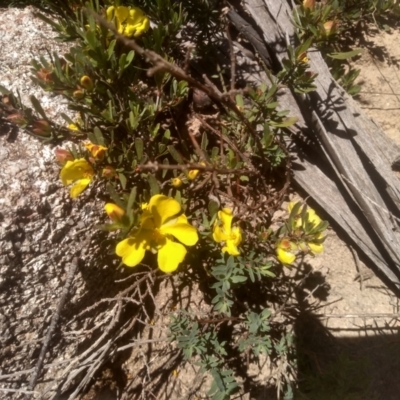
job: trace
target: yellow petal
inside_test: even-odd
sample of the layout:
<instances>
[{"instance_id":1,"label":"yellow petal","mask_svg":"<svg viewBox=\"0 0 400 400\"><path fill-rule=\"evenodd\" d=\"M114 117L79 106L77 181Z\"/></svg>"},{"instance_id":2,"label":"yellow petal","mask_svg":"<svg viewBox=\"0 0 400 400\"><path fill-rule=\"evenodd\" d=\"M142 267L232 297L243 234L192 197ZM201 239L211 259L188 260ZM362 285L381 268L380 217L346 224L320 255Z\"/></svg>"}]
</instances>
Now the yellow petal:
<instances>
[{"instance_id":1,"label":"yellow petal","mask_svg":"<svg viewBox=\"0 0 400 400\"><path fill-rule=\"evenodd\" d=\"M109 23L114 17L115 13L115 7L113 6L111 6L107 8L106 13L106 18Z\"/></svg>"},{"instance_id":2,"label":"yellow petal","mask_svg":"<svg viewBox=\"0 0 400 400\"><path fill-rule=\"evenodd\" d=\"M291 212L294 207L298 202L298 201L294 202L289 202L288 205L288 210L290 214Z\"/></svg>"},{"instance_id":3,"label":"yellow petal","mask_svg":"<svg viewBox=\"0 0 400 400\"><path fill-rule=\"evenodd\" d=\"M218 217L222 222L222 227L225 232L225 233L229 235L231 232L231 226L233 218L233 214L232 210L228 208L224 208L224 209L218 212Z\"/></svg>"},{"instance_id":4,"label":"yellow petal","mask_svg":"<svg viewBox=\"0 0 400 400\"><path fill-rule=\"evenodd\" d=\"M124 216L125 212L125 210L113 203L106 203L104 209L105 207L105 211L110 218L110 219L114 221L118 221Z\"/></svg>"},{"instance_id":5,"label":"yellow petal","mask_svg":"<svg viewBox=\"0 0 400 400\"><path fill-rule=\"evenodd\" d=\"M224 231L220 225L218 225L217 220L215 224L214 223L213 234L213 238L215 242L219 243L228 239L229 237Z\"/></svg>"},{"instance_id":6,"label":"yellow petal","mask_svg":"<svg viewBox=\"0 0 400 400\"><path fill-rule=\"evenodd\" d=\"M168 239L166 239L165 244L159 249L158 254L158 263L159 269L166 273L170 273L176 270L179 264L183 261L185 256L187 252L186 248L181 244Z\"/></svg>"},{"instance_id":7,"label":"yellow petal","mask_svg":"<svg viewBox=\"0 0 400 400\"><path fill-rule=\"evenodd\" d=\"M307 211L308 217L308 221L312 223L315 226L319 225L319 224L321 221L320 217L318 217L313 209L308 209Z\"/></svg>"},{"instance_id":8,"label":"yellow petal","mask_svg":"<svg viewBox=\"0 0 400 400\"><path fill-rule=\"evenodd\" d=\"M241 227L234 227L232 230L231 234L232 235L230 236L234 238L232 240L234 245L237 246L242 242L242 232L240 228Z\"/></svg>"},{"instance_id":9,"label":"yellow petal","mask_svg":"<svg viewBox=\"0 0 400 400\"><path fill-rule=\"evenodd\" d=\"M147 241L144 235L139 234L139 235L125 239L117 244L116 249L116 254L122 258L122 262L129 267L133 267L139 264L143 259L145 255L147 245Z\"/></svg>"},{"instance_id":10,"label":"yellow petal","mask_svg":"<svg viewBox=\"0 0 400 400\"><path fill-rule=\"evenodd\" d=\"M84 158L80 158L73 161L69 161L65 164L60 173L60 177L62 182L65 186L70 184L80 179L85 178L94 177L94 171L92 167Z\"/></svg>"},{"instance_id":11,"label":"yellow petal","mask_svg":"<svg viewBox=\"0 0 400 400\"><path fill-rule=\"evenodd\" d=\"M159 228L167 222L171 218L177 216L181 211L181 207L179 203L174 199L170 197L163 195L154 195L150 200L148 208L152 215L154 219L155 227Z\"/></svg>"},{"instance_id":12,"label":"yellow petal","mask_svg":"<svg viewBox=\"0 0 400 400\"><path fill-rule=\"evenodd\" d=\"M308 246L313 253L319 253L323 252L324 249L323 244L309 243L308 242Z\"/></svg>"},{"instance_id":13,"label":"yellow petal","mask_svg":"<svg viewBox=\"0 0 400 400\"><path fill-rule=\"evenodd\" d=\"M150 22L148 18L146 17L140 24L136 26L136 31L134 35L134 37L138 37L148 30L150 26Z\"/></svg>"},{"instance_id":14,"label":"yellow petal","mask_svg":"<svg viewBox=\"0 0 400 400\"><path fill-rule=\"evenodd\" d=\"M124 6L118 6L115 11L115 16L117 20L121 23L123 23L128 19L129 15L129 8Z\"/></svg>"},{"instance_id":15,"label":"yellow petal","mask_svg":"<svg viewBox=\"0 0 400 400\"><path fill-rule=\"evenodd\" d=\"M187 246L191 246L196 244L198 240L198 234L196 228L189 224L185 215L181 214L175 221L172 221L161 226L160 231L162 234L167 235L169 234L172 235L181 242Z\"/></svg>"},{"instance_id":16,"label":"yellow petal","mask_svg":"<svg viewBox=\"0 0 400 400\"><path fill-rule=\"evenodd\" d=\"M234 240L228 240L227 239L226 244L222 249L223 252L227 252L229 254L233 256L237 256L241 254L240 253L236 245L235 244Z\"/></svg>"},{"instance_id":17,"label":"yellow petal","mask_svg":"<svg viewBox=\"0 0 400 400\"><path fill-rule=\"evenodd\" d=\"M91 180L90 178L79 179L71 188L70 191L70 197L74 199L75 198L79 196L87 187L90 184Z\"/></svg>"},{"instance_id":18,"label":"yellow petal","mask_svg":"<svg viewBox=\"0 0 400 400\"><path fill-rule=\"evenodd\" d=\"M276 251L278 260L283 264L291 264L294 262L296 258L295 254L292 253L284 250L284 249L278 247Z\"/></svg>"}]
</instances>

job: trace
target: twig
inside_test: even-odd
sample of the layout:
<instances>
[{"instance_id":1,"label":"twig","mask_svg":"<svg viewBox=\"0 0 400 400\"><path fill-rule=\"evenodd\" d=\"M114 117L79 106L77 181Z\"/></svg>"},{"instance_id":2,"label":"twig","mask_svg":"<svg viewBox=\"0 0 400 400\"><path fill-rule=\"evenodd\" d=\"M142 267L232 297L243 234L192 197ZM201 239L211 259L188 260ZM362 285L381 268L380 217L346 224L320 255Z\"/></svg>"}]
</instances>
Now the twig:
<instances>
[{"instance_id":1,"label":"twig","mask_svg":"<svg viewBox=\"0 0 400 400\"><path fill-rule=\"evenodd\" d=\"M201 164L196 164L192 163L183 165L179 164L174 165L168 164L162 164L155 162L149 162L146 164L144 164L137 167L138 170L149 170L158 171L159 169L164 170L179 170L183 171L192 170L199 170L213 172L220 174L250 174L254 175L259 173L248 169L239 169L217 168Z\"/></svg>"},{"instance_id":2,"label":"twig","mask_svg":"<svg viewBox=\"0 0 400 400\"><path fill-rule=\"evenodd\" d=\"M230 57L231 69L230 86L231 92L235 90L236 70L236 63L232 40L231 35L229 29L229 25L227 25L226 28L226 35L228 40L229 46Z\"/></svg>"},{"instance_id":3,"label":"twig","mask_svg":"<svg viewBox=\"0 0 400 400\"><path fill-rule=\"evenodd\" d=\"M34 372L32 375L27 388L31 391L35 388L39 375L42 369L43 363L51 340L55 329L57 325L62 310L66 301L68 293L74 277L78 264L78 257L74 257L71 263L67 278L61 295L57 308L53 315L49 328L42 346L40 354L38 359L36 365Z\"/></svg>"}]
</instances>

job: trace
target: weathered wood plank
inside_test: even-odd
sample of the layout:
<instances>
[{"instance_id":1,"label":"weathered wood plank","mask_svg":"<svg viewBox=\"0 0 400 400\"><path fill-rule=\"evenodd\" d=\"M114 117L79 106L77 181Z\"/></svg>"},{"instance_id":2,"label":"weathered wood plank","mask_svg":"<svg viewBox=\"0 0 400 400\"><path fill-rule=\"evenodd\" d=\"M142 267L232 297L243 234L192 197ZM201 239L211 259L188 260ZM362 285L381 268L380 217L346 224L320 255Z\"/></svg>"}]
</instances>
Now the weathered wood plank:
<instances>
[{"instance_id":1,"label":"weathered wood plank","mask_svg":"<svg viewBox=\"0 0 400 400\"><path fill-rule=\"evenodd\" d=\"M393 199L400 198L400 182L390 169L395 157L400 154L400 149L390 141L376 125L368 119L358 105L336 84L319 52L314 51L309 54L312 70L318 73L316 92L310 96L295 96L301 109L309 111L302 113L307 124L318 134L324 151L336 174L337 183L333 183L323 172L306 159L297 161L305 168L294 172L295 179L331 216L370 259L389 279L399 287L400 265L400 237L390 215L399 213L398 207L389 201L388 192ZM285 41L294 42L294 30L291 21L291 11L286 2L274 0L244 0L245 7L263 33L264 39L280 61L286 56ZM356 217L348 204L353 198L361 213L362 217ZM365 217L376 233L368 231L364 227L365 221L359 221ZM293 107L293 101L288 101L290 111L297 115L300 107ZM343 184L350 196L340 193L336 184ZM320 191L323 183L324 190Z\"/></svg>"}]
</instances>

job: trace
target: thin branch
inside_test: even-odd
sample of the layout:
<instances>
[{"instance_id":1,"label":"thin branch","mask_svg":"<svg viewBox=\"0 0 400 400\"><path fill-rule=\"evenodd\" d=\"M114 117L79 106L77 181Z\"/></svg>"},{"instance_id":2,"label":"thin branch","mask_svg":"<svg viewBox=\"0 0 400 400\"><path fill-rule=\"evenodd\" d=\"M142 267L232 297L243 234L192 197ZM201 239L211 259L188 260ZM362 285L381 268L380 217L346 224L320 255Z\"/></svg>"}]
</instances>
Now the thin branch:
<instances>
[{"instance_id":1,"label":"thin branch","mask_svg":"<svg viewBox=\"0 0 400 400\"><path fill-rule=\"evenodd\" d=\"M32 375L27 388L31 391L35 388L37 380L42 369L43 364L50 342L60 317L60 315L66 301L68 293L74 277L78 264L78 257L74 257L71 263L67 278L56 310L53 315L49 328L42 346L40 354L38 359L36 365L34 372Z\"/></svg>"}]
</instances>

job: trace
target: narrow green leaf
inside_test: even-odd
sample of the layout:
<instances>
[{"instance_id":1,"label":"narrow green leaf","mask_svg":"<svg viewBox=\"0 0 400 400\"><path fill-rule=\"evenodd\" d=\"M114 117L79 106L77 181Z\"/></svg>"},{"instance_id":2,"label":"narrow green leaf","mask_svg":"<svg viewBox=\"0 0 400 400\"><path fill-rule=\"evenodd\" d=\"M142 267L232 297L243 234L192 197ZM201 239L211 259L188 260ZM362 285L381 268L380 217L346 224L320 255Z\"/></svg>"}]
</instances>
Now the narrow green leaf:
<instances>
[{"instance_id":1,"label":"narrow green leaf","mask_svg":"<svg viewBox=\"0 0 400 400\"><path fill-rule=\"evenodd\" d=\"M133 208L134 203L136 199L137 193L137 186L133 187L130 193L130 194L127 205L127 210L129 210Z\"/></svg>"},{"instance_id":2,"label":"narrow green leaf","mask_svg":"<svg viewBox=\"0 0 400 400\"><path fill-rule=\"evenodd\" d=\"M185 163L184 162L181 156L177 150L176 150L174 146L170 145L169 147L168 145L168 150L171 155L177 163L181 164Z\"/></svg>"},{"instance_id":3,"label":"narrow green leaf","mask_svg":"<svg viewBox=\"0 0 400 400\"><path fill-rule=\"evenodd\" d=\"M104 137L100 129L97 126L93 128L95 129L93 130L96 141L96 142L93 143L104 146Z\"/></svg>"},{"instance_id":4,"label":"narrow green leaf","mask_svg":"<svg viewBox=\"0 0 400 400\"><path fill-rule=\"evenodd\" d=\"M122 208L125 208L125 206L123 202L120 198L116 191L114 186L110 183L107 183L106 188L115 204L116 204Z\"/></svg>"},{"instance_id":5,"label":"narrow green leaf","mask_svg":"<svg viewBox=\"0 0 400 400\"><path fill-rule=\"evenodd\" d=\"M149 174L147 178L149 183L150 188L150 192L151 196L153 196L160 193L160 187L154 175L150 174Z\"/></svg>"},{"instance_id":6,"label":"narrow green leaf","mask_svg":"<svg viewBox=\"0 0 400 400\"><path fill-rule=\"evenodd\" d=\"M335 59L341 60L345 60L351 58L360 54L363 52L363 49L357 49L347 52L334 53L328 54L328 57Z\"/></svg>"},{"instance_id":7,"label":"narrow green leaf","mask_svg":"<svg viewBox=\"0 0 400 400\"><path fill-rule=\"evenodd\" d=\"M143 155L144 145L143 140L140 138L135 138L134 144L135 142L135 148L139 163L143 159Z\"/></svg>"},{"instance_id":8,"label":"narrow green leaf","mask_svg":"<svg viewBox=\"0 0 400 400\"><path fill-rule=\"evenodd\" d=\"M126 176L122 173L118 173L119 178L121 185L122 189L126 189L127 180Z\"/></svg>"},{"instance_id":9,"label":"narrow green leaf","mask_svg":"<svg viewBox=\"0 0 400 400\"><path fill-rule=\"evenodd\" d=\"M37 113L41 115L43 118L47 120L47 117L40 103L34 95L32 95L30 96L30 100L32 104L32 105Z\"/></svg>"}]
</instances>

